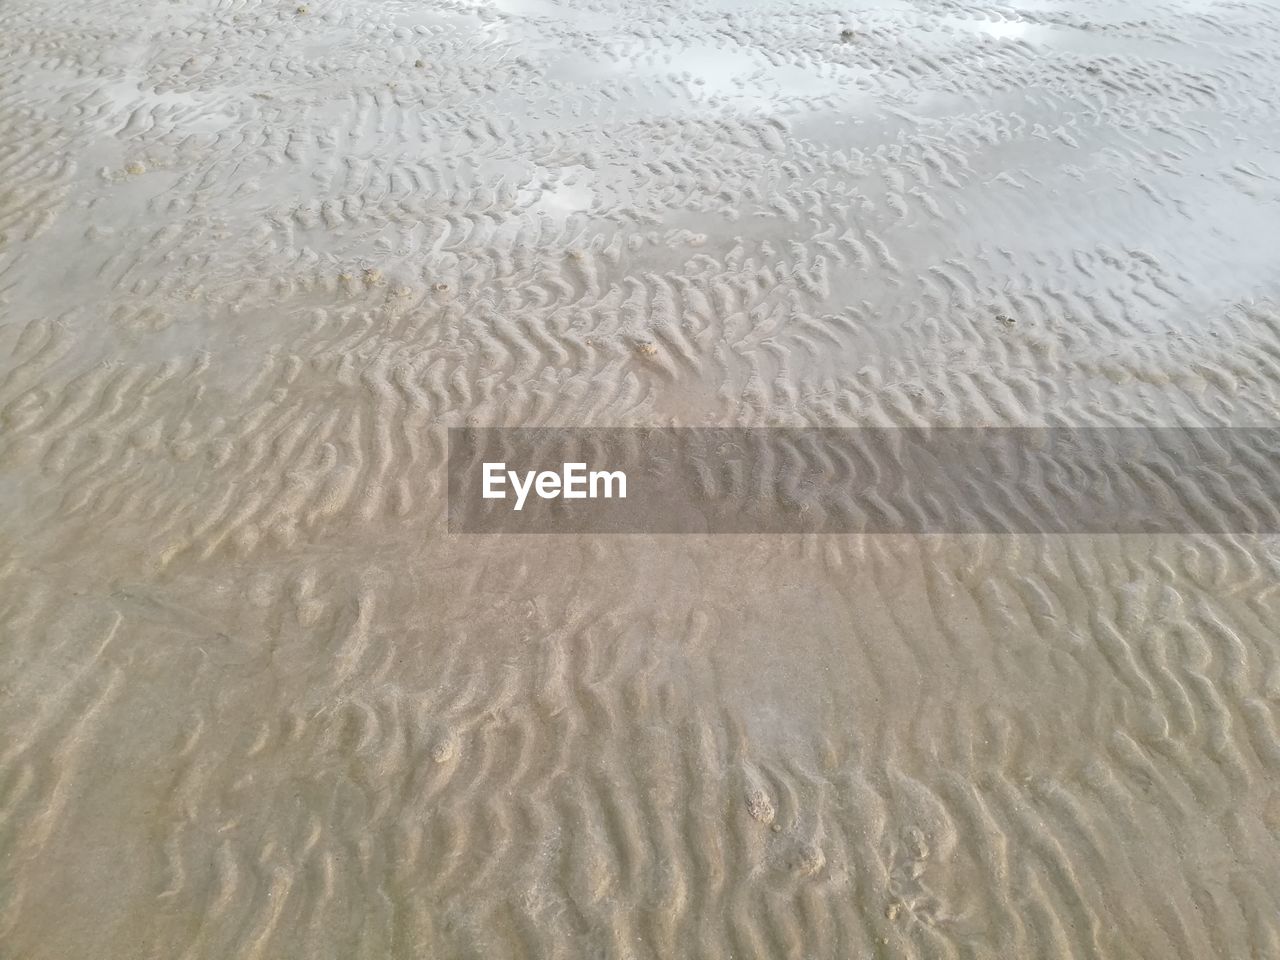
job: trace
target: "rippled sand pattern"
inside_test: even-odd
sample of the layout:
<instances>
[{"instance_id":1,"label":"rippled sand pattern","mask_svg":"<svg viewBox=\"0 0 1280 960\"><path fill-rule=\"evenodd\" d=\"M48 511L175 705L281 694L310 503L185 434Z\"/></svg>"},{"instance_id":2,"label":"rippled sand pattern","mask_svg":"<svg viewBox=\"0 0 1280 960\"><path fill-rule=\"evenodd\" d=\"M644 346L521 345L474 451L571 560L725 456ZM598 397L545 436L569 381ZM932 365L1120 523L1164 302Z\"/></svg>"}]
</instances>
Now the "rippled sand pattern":
<instances>
[{"instance_id":1,"label":"rippled sand pattern","mask_svg":"<svg viewBox=\"0 0 1280 960\"><path fill-rule=\"evenodd\" d=\"M437 0L263 2L0 0L0 955L7 960L659 958L1280 958L1280 559L1274 539L1240 537L459 537L444 532L443 431L454 425L1276 425L1280 408L1280 7L1270 3L944 2Z\"/></svg>"}]
</instances>

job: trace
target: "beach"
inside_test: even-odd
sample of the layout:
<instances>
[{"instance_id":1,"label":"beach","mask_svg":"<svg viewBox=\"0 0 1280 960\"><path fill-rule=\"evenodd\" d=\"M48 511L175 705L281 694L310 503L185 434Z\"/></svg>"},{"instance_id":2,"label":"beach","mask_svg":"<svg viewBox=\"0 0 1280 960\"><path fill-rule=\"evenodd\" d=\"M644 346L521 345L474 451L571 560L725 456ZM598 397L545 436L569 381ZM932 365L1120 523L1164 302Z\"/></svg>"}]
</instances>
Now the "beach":
<instances>
[{"instance_id":1,"label":"beach","mask_svg":"<svg viewBox=\"0 0 1280 960\"><path fill-rule=\"evenodd\" d=\"M818 534L640 523L628 532L474 533L449 522L449 431L467 429L1280 428L1280 7L1265 2L905 2L552 0L0 1L0 954L5 960L887 958L1263 958L1280 956L1280 555L1273 531L1104 533L1084 522L1049 533L1005 532L997 493L979 486L966 501L991 527ZM1273 500L1275 475L1258 466L1247 487L1223 482L1195 502Z\"/></svg>"}]
</instances>

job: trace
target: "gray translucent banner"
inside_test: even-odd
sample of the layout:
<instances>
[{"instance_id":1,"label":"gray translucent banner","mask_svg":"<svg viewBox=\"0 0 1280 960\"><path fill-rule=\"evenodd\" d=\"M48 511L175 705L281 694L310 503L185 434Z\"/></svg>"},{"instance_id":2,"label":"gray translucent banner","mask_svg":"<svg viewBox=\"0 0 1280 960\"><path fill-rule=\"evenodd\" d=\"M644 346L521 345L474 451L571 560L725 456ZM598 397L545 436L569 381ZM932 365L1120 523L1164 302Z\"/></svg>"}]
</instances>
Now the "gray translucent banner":
<instances>
[{"instance_id":1,"label":"gray translucent banner","mask_svg":"<svg viewBox=\"0 0 1280 960\"><path fill-rule=\"evenodd\" d=\"M463 533L1271 533L1280 531L1280 428L1193 428L681 429L462 428L449 430L448 529Z\"/></svg>"}]
</instances>

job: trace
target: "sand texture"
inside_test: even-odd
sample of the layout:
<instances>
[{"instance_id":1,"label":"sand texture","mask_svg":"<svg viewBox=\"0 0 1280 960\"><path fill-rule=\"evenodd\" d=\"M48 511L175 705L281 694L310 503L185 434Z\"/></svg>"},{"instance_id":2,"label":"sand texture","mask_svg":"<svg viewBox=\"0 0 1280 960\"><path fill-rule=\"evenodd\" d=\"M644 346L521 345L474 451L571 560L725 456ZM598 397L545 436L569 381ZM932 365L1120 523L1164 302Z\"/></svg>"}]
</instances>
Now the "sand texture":
<instances>
[{"instance_id":1,"label":"sand texture","mask_svg":"<svg viewBox=\"0 0 1280 960\"><path fill-rule=\"evenodd\" d=\"M445 529L445 431L457 426L1280 426L1280 7L1268 2L670 0L0 0L0 959L5 960L884 960L888 959L1276 960L1280 942L1280 549L1266 536L458 536Z\"/></svg>"}]
</instances>

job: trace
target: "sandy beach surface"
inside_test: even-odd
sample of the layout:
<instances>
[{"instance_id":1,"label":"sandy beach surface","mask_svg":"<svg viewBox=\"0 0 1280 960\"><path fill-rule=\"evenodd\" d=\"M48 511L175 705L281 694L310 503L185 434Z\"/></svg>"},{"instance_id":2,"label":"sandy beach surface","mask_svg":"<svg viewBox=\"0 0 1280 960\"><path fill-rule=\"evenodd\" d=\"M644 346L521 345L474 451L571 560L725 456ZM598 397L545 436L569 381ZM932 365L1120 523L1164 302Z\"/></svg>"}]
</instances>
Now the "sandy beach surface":
<instances>
[{"instance_id":1,"label":"sandy beach surface","mask_svg":"<svg viewBox=\"0 0 1280 960\"><path fill-rule=\"evenodd\" d=\"M1268 536L469 536L448 532L443 478L446 429L461 426L1280 426L1280 6L1262 2L558 0L0 0L0 956L6 960L550 960L1012 958L1280 958L1280 550Z\"/></svg>"}]
</instances>

